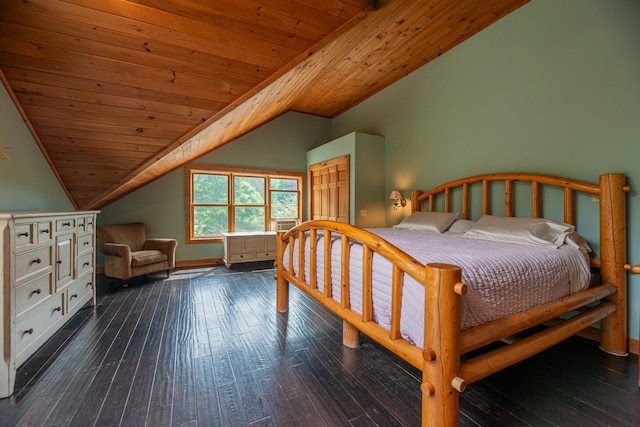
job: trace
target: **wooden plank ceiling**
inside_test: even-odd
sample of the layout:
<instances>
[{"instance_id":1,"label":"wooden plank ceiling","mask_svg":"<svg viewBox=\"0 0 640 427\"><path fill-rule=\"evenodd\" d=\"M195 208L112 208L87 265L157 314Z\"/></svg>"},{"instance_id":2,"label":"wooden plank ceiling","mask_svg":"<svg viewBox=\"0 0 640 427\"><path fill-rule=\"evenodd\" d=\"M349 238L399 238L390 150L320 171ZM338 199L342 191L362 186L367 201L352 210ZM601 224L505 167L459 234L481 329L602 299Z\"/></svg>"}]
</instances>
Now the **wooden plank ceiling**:
<instances>
[{"instance_id":1,"label":"wooden plank ceiling","mask_svg":"<svg viewBox=\"0 0 640 427\"><path fill-rule=\"evenodd\" d=\"M75 206L80 209L98 209L202 155L233 140L285 112L292 110L327 117L341 114L529 1L525 0L271 0L0 0L0 76L48 161Z\"/></svg>"}]
</instances>

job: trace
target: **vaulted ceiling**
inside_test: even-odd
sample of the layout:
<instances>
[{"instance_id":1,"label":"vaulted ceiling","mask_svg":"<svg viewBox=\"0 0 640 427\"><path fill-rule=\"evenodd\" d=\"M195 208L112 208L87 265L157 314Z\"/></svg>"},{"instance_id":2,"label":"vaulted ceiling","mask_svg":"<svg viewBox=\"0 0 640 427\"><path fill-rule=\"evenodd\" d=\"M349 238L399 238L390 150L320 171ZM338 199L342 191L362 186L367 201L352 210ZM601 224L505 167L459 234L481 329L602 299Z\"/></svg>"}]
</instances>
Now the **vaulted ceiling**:
<instances>
[{"instance_id":1,"label":"vaulted ceiling","mask_svg":"<svg viewBox=\"0 0 640 427\"><path fill-rule=\"evenodd\" d=\"M198 157L224 145L289 110L332 118L339 115L465 40L530 0L184 0L0 0L0 76L44 155L75 207L81 209L98 209Z\"/></svg>"}]
</instances>

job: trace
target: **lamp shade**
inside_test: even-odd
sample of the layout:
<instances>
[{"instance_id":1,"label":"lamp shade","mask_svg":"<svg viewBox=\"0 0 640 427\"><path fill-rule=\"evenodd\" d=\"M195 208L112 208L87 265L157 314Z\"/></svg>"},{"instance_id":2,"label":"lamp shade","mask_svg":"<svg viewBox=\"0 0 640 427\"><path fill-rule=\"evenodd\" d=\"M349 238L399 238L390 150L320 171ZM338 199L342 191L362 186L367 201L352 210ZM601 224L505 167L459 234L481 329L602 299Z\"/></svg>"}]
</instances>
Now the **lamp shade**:
<instances>
[{"instance_id":1,"label":"lamp shade","mask_svg":"<svg viewBox=\"0 0 640 427\"><path fill-rule=\"evenodd\" d=\"M398 191L397 190L393 190L390 195L389 198L392 199L400 199L402 198L402 194Z\"/></svg>"}]
</instances>

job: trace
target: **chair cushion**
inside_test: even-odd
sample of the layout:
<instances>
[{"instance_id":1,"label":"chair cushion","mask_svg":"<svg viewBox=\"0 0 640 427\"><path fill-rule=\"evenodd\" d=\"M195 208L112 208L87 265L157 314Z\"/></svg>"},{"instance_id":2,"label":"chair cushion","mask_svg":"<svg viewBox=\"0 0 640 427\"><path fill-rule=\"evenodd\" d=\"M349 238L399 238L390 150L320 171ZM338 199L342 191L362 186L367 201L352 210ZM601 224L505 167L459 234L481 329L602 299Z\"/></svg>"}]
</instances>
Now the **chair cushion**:
<instances>
[{"instance_id":1,"label":"chair cushion","mask_svg":"<svg viewBox=\"0 0 640 427\"><path fill-rule=\"evenodd\" d=\"M166 254L158 250L144 250L132 252L132 260L131 265L135 267L166 261L168 259Z\"/></svg>"}]
</instances>

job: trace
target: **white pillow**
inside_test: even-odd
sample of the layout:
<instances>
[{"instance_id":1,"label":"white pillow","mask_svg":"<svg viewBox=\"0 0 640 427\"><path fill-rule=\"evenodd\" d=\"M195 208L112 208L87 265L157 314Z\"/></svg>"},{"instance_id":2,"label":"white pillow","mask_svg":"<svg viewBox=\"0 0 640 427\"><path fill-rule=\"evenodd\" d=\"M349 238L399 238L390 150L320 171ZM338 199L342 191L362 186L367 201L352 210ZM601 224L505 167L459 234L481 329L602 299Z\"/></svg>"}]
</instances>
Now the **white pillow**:
<instances>
[{"instance_id":1,"label":"white pillow","mask_svg":"<svg viewBox=\"0 0 640 427\"><path fill-rule=\"evenodd\" d=\"M470 220L460 219L456 219L449 227L444 233L451 234L462 234L470 228L476 222Z\"/></svg>"},{"instance_id":2,"label":"white pillow","mask_svg":"<svg viewBox=\"0 0 640 427\"><path fill-rule=\"evenodd\" d=\"M455 220L458 214L459 213L431 212L426 212L418 211L405 218L401 223L394 226L394 228L429 231L437 233L441 233L447 229Z\"/></svg>"},{"instance_id":3,"label":"white pillow","mask_svg":"<svg viewBox=\"0 0 640 427\"><path fill-rule=\"evenodd\" d=\"M501 217L488 215L484 215L470 228L464 234L463 236L489 240L539 245L545 246L560 247L565 241L566 237L575 231L575 226L542 218L527 218Z\"/></svg>"},{"instance_id":4,"label":"white pillow","mask_svg":"<svg viewBox=\"0 0 640 427\"><path fill-rule=\"evenodd\" d=\"M591 247L584 237L577 232L573 232L566 237L565 243L577 249L583 250L588 253L593 251Z\"/></svg>"}]
</instances>

